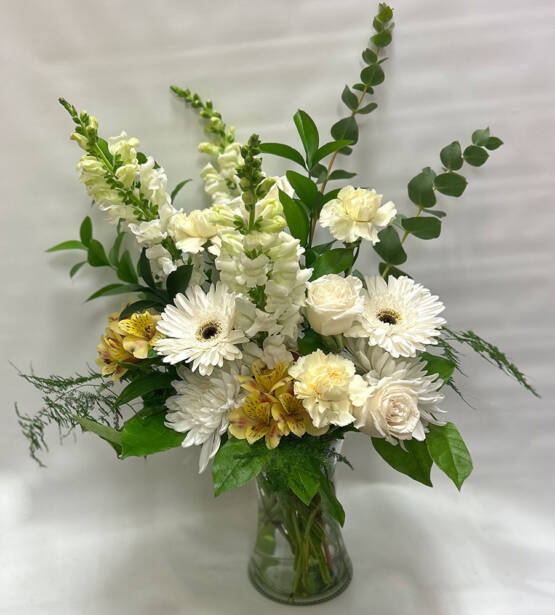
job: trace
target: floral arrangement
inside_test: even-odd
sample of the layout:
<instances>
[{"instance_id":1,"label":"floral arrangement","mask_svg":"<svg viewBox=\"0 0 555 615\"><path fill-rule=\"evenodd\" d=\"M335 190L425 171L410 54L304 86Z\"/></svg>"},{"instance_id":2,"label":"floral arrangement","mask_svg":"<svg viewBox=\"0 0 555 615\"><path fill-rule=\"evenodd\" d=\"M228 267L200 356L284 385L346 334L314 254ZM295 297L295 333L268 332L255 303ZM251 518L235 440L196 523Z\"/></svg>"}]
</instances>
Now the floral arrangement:
<instances>
[{"instance_id":1,"label":"floral arrangement","mask_svg":"<svg viewBox=\"0 0 555 615\"><path fill-rule=\"evenodd\" d=\"M331 139L322 139L310 114L300 109L293 117L302 149L252 136L241 145L210 101L177 86L170 89L203 119L208 137L198 149L209 158L200 175L211 204L186 212L177 204L188 179L169 189L166 173L157 161L139 150L139 140L125 133L103 140L97 119L60 98L74 125L71 137L84 152L77 166L86 192L115 228L115 241L108 251L94 236L90 217L83 219L78 240L64 241L48 251L75 250L84 256L70 271L72 277L86 265L109 268L117 279L88 298L124 295L125 304L111 315L97 350L98 371L69 378L21 374L43 392L44 405L35 415L17 414L34 458L46 447L45 429L55 422L64 436L78 425L109 443L120 458L149 455L176 447L198 447L201 473L211 462L216 496L261 475L264 487L294 499L292 518L278 523L295 559L290 597L310 596L310 567L318 568L324 584L329 583L330 556L323 530L322 512L343 525L345 513L335 494L331 460L347 461L335 445L348 432L358 432L391 467L431 487L430 472L433 462L460 488L473 466L465 443L442 404L445 385L460 393L454 376L461 373L459 344L466 345L534 392L521 372L495 347L471 331L456 332L446 325L443 302L404 271L407 239L429 240L439 236L447 214L436 207L438 199L461 196L467 187L462 165L481 166L503 142L486 128L474 131L467 147L454 140L440 151L441 169L424 168L408 182L408 203L403 213L374 189L337 184L356 175L335 167L351 154L359 138L359 121L378 107L370 98L384 79L382 52L392 41L392 9L380 3L369 48L364 49L360 81L342 91L346 114L331 127ZM280 156L291 168L281 177L268 177L262 169L262 155ZM355 268L360 251L374 251L377 271L362 273Z\"/></svg>"}]
</instances>

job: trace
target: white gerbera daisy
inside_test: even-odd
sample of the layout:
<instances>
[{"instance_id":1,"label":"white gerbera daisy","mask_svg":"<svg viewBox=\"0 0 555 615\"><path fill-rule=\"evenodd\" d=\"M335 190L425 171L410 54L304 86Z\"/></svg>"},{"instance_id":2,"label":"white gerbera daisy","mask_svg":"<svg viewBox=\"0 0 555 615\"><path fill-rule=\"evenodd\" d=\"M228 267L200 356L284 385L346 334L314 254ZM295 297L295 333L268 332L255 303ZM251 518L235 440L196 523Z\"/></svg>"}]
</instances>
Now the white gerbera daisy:
<instances>
[{"instance_id":1,"label":"white gerbera daisy","mask_svg":"<svg viewBox=\"0 0 555 615\"><path fill-rule=\"evenodd\" d=\"M216 286L211 286L207 294L198 286L190 287L185 294L177 294L174 301L175 305L167 305L157 326L158 330L167 337L156 343L156 350L164 355L164 362L175 364L183 361L192 362L192 371L198 370L201 375L210 375L215 366L222 367L224 360L232 361L241 358L242 354L237 344L249 341L243 332L234 328L236 305L236 296L227 289L222 283L218 282Z\"/></svg>"},{"instance_id":2,"label":"white gerbera daisy","mask_svg":"<svg viewBox=\"0 0 555 615\"><path fill-rule=\"evenodd\" d=\"M407 359L397 360L379 347L368 348L364 340L348 341L348 347L358 368L366 372L363 377L368 385L368 399L362 407L355 407L353 412L356 419L354 424L360 431L374 437L383 438L394 445L408 439L424 440L428 423L444 424L435 417L442 412L437 405L444 398L438 390L443 382L435 375L428 375L425 370L424 363L415 359Z\"/></svg>"},{"instance_id":3,"label":"white gerbera daisy","mask_svg":"<svg viewBox=\"0 0 555 615\"><path fill-rule=\"evenodd\" d=\"M237 367L232 364L229 369L215 369L209 377L197 374L184 367L177 368L181 379L172 383L177 394L169 398L166 403L169 411L166 416L166 425L175 431L187 434L182 443L183 448L198 445L202 446L199 463L199 474L205 470L210 459L214 457L220 447L220 437L228 428L228 416L230 411L241 405L244 393L237 378L239 374Z\"/></svg>"},{"instance_id":4,"label":"white gerbera daisy","mask_svg":"<svg viewBox=\"0 0 555 615\"><path fill-rule=\"evenodd\" d=\"M444 310L444 305L424 287L405 276L397 278L390 276L387 282L380 276L365 278L367 289L364 293L364 306L362 312L349 330L345 332L345 336L368 338L368 345L381 347L395 357L414 357L417 351L423 351L426 344L437 344L436 337L440 335L439 327L447 321L437 315Z\"/></svg>"},{"instance_id":5,"label":"white gerbera daisy","mask_svg":"<svg viewBox=\"0 0 555 615\"><path fill-rule=\"evenodd\" d=\"M375 191L347 186L340 190L336 198L325 204L320 215L320 222L323 227L328 227L333 237L338 240L350 243L362 238L370 241L374 244L379 243L378 232L378 227L386 227L396 214L396 209L394 203L390 201L382 205L382 196Z\"/></svg>"}]
</instances>

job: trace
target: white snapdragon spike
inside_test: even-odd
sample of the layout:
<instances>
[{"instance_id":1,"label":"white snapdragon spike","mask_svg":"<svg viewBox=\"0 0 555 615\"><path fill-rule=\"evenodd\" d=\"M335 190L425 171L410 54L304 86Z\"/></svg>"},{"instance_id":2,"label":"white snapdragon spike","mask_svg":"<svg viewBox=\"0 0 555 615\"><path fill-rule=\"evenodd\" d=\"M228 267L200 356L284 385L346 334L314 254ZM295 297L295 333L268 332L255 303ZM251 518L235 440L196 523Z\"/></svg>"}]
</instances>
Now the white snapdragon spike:
<instances>
[{"instance_id":1,"label":"white snapdragon spike","mask_svg":"<svg viewBox=\"0 0 555 615\"><path fill-rule=\"evenodd\" d=\"M114 189L108 185L105 177L106 171L102 164L94 156L83 155L76 167L80 172L80 181L85 185L87 193L91 196L96 203L117 204L121 204L122 200L121 195Z\"/></svg>"},{"instance_id":2,"label":"white snapdragon spike","mask_svg":"<svg viewBox=\"0 0 555 615\"><path fill-rule=\"evenodd\" d=\"M199 150L214 157L214 162L206 165L201 172L201 176L204 181L205 187L205 191L211 196L213 204L227 204L238 195L238 190L232 186L236 179L235 175L237 169L242 163L242 158L240 154L241 145L238 143L233 143L226 145L224 151L220 152L219 148L213 144L209 143L200 143Z\"/></svg>"},{"instance_id":3,"label":"white snapdragon spike","mask_svg":"<svg viewBox=\"0 0 555 615\"><path fill-rule=\"evenodd\" d=\"M239 295L236 299L236 327L245 333L248 338L254 337L257 333L262 332L277 333L280 328L276 321L274 315L259 309L255 305L249 298L243 295Z\"/></svg>"},{"instance_id":4,"label":"white snapdragon spike","mask_svg":"<svg viewBox=\"0 0 555 615\"><path fill-rule=\"evenodd\" d=\"M179 263L174 262L169 251L160 244L156 244L147 248L145 252L146 257L149 259L153 275L158 278L164 280L171 273L176 270Z\"/></svg>"},{"instance_id":5,"label":"white snapdragon spike","mask_svg":"<svg viewBox=\"0 0 555 615\"><path fill-rule=\"evenodd\" d=\"M348 186L339 191L337 198L330 201L323 206L320 216L321 227L328 228L335 239L348 243L352 243L359 239L365 239L370 241L374 244L379 241L378 234L379 227L386 227L397 214L395 206L391 201L382 206L382 195L377 194L375 190L370 190Z\"/></svg>"},{"instance_id":6,"label":"white snapdragon spike","mask_svg":"<svg viewBox=\"0 0 555 615\"><path fill-rule=\"evenodd\" d=\"M119 136L108 138L108 149L113 156L118 156L123 164L137 164L137 154L136 149L140 144L139 139L132 137L128 137L126 132L122 131Z\"/></svg>"},{"instance_id":7,"label":"white snapdragon spike","mask_svg":"<svg viewBox=\"0 0 555 615\"><path fill-rule=\"evenodd\" d=\"M182 447L201 446L199 465L199 473L203 472L220 447L221 436L227 431L229 412L241 404L246 392L241 388L238 378L239 372L236 364L231 364L227 369L216 368L210 376L202 376L183 367L178 368L178 373L181 379L172 383L177 394L167 399L166 404L168 410L165 421L166 426L178 432L187 434L182 443Z\"/></svg>"},{"instance_id":8,"label":"white snapdragon spike","mask_svg":"<svg viewBox=\"0 0 555 615\"><path fill-rule=\"evenodd\" d=\"M138 223L130 223L128 227L135 237L139 245L153 246L162 242L167 237L167 233L162 231L161 223L159 219Z\"/></svg>"},{"instance_id":9,"label":"white snapdragon spike","mask_svg":"<svg viewBox=\"0 0 555 615\"><path fill-rule=\"evenodd\" d=\"M380 276L365 278L367 289L362 291L364 299L364 307L351 328L345 332L345 336L367 338L368 345L381 347L395 357L414 357L417 351L423 351L428 344L437 344L436 338L441 334L440 328L446 321L437 315L445 309L443 303L427 289L405 276L397 278L390 276L387 282Z\"/></svg>"},{"instance_id":10,"label":"white snapdragon spike","mask_svg":"<svg viewBox=\"0 0 555 615\"><path fill-rule=\"evenodd\" d=\"M212 223L210 210L195 210L187 214L181 211L174 214L168 222L168 232L170 236L174 241L177 248L183 252L191 254L196 254L202 251L205 244L215 238L218 232L218 227Z\"/></svg>"},{"instance_id":11,"label":"white snapdragon spike","mask_svg":"<svg viewBox=\"0 0 555 615\"><path fill-rule=\"evenodd\" d=\"M378 347L370 348L361 340L353 340L348 343L348 348L360 369L365 372L364 379L368 385L368 399L362 407L355 408L355 426L362 432L374 437L384 438L393 445L408 439L424 440L428 424L445 424L436 417L443 412L437 405L443 400L443 396L438 390L443 382L435 375L426 374L424 362L414 359L394 359L389 353Z\"/></svg>"},{"instance_id":12,"label":"white snapdragon spike","mask_svg":"<svg viewBox=\"0 0 555 615\"><path fill-rule=\"evenodd\" d=\"M163 361L174 364L185 361L190 362L192 371L198 370L201 375L210 375L216 366L222 367L225 361L234 361L241 358L242 353L238 345L249 340L242 331L235 328L236 304L236 295L228 290L220 281L216 286L211 286L206 294L199 286L188 288L185 296L179 293L175 298L174 305L167 305L157 326L158 330L167 337L156 342L156 350L164 356Z\"/></svg>"},{"instance_id":13,"label":"white snapdragon spike","mask_svg":"<svg viewBox=\"0 0 555 615\"><path fill-rule=\"evenodd\" d=\"M158 207L158 215L163 229L165 230L172 216L177 213L175 209L172 205L170 195L166 192L167 184L167 177L163 168L154 168L155 162L153 158L149 156L144 164L139 166L139 179L141 187L141 191L147 200Z\"/></svg>"},{"instance_id":14,"label":"white snapdragon spike","mask_svg":"<svg viewBox=\"0 0 555 615\"><path fill-rule=\"evenodd\" d=\"M353 276L344 277L334 274L327 274L308 284L306 307L306 314L312 329L324 336L342 334L351 327L355 318L362 312L364 301L361 294L362 284L360 280Z\"/></svg>"},{"instance_id":15,"label":"white snapdragon spike","mask_svg":"<svg viewBox=\"0 0 555 615\"><path fill-rule=\"evenodd\" d=\"M338 355L330 354L324 354L320 349L310 354L302 357L289 369L289 373L294 379L294 388L295 396L302 400L303 405L309 414L314 425L319 428L331 425L345 426L355 421L356 408L364 405L368 397L368 386L360 375L355 374L355 365L349 360Z\"/></svg>"}]
</instances>

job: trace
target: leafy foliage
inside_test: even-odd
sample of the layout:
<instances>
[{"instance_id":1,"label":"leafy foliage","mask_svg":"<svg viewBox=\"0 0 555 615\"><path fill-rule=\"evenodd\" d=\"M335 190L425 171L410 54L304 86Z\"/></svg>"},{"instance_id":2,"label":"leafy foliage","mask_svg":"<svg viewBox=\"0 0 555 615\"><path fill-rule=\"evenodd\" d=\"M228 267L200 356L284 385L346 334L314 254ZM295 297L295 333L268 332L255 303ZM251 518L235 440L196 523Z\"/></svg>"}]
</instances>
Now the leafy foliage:
<instances>
[{"instance_id":1,"label":"leafy foliage","mask_svg":"<svg viewBox=\"0 0 555 615\"><path fill-rule=\"evenodd\" d=\"M472 460L469 452L459 432L453 423L449 422L444 425L429 425L429 431L426 437L426 444L431 457L438 467L444 471L460 490L464 481L470 474L473 468Z\"/></svg>"},{"instance_id":2,"label":"leafy foliage","mask_svg":"<svg viewBox=\"0 0 555 615\"><path fill-rule=\"evenodd\" d=\"M400 472L407 475L417 481L428 486L433 486L430 477L431 468L433 463L427 448L426 443L413 439L404 441L405 450L399 446L392 445L385 440L380 438L372 438L372 442L375 449L378 453L391 467Z\"/></svg>"}]
</instances>

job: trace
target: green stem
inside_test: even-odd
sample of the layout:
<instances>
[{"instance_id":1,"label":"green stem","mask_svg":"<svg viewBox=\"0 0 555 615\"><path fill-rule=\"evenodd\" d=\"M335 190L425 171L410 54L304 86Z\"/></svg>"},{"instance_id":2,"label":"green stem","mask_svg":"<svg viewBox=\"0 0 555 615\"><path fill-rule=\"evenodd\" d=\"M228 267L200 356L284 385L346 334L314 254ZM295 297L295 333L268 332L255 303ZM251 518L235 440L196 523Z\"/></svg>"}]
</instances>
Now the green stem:
<instances>
[{"instance_id":1,"label":"green stem","mask_svg":"<svg viewBox=\"0 0 555 615\"><path fill-rule=\"evenodd\" d=\"M402 237L400 241L400 245L402 246L405 242L407 238L411 233L410 231L406 230ZM386 277L392 265L387 263L382 274L382 278L386 279ZM419 217L424 208L421 206L419 206L418 210L415 216L413 217Z\"/></svg>"}]
</instances>

